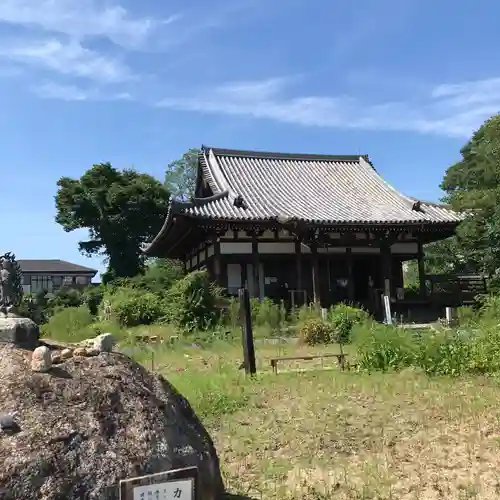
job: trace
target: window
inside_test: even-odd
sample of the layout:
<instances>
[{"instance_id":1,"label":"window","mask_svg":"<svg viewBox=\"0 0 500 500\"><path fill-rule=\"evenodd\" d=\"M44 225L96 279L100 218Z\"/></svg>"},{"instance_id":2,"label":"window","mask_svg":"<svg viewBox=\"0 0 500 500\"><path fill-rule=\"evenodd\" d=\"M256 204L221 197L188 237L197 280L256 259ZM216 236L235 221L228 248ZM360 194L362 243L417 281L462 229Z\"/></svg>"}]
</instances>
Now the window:
<instances>
[{"instance_id":1,"label":"window","mask_svg":"<svg viewBox=\"0 0 500 500\"><path fill-rule=\"evenodd\" d=\"M70 286L74 284L74 277L72 276L64 276L63 279L63 286Z\"/></svg>"},{"instance_id":2,"label":"window","mask_svg":"<svg viewBox=\"0 0 500 500\"><path fill-rule=\"evenodd\" d=\"M89 277L85 276L76 276L75 279L75 281L77 285L87 285L91 282L90 281Z\"/></svg>"},{"instance_id":3,"label":"window","mask_svg":"<svg viewBox=\"0 0 500 500\"><path fill-rule=\"evenodd\" d=\"M52 276L31 276L31 292L36 293L41 291L52 292L53 287Z\"/></svg>"}]
</instances>

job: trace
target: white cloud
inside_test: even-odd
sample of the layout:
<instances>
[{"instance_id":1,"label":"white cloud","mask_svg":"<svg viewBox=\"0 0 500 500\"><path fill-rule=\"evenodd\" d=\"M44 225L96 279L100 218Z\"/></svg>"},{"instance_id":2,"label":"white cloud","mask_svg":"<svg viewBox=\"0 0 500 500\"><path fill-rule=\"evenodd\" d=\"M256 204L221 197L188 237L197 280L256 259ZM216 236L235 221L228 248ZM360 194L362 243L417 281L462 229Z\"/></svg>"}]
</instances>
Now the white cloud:
<instances>
[{"instance_id":1,"label":"white cloud","mask_svg":"<svg viewBox=\"0 0 500 500\"><path fill-rule=\"evenodd\" d=\"M46 82L41 85L31 87L31 90L40 97L46 99L50 99L70 101L89 101L104 100L108 101L113 100L124 100L128 101L132 100L132 96L129 93L123 92L114 93L110 92L106 92L101 89L95 87L87 88L83 88L72 85L67 85L54 82Z\"/></svg>"},{"instance_id":2,"label":"white cloud","mask_svg":"<svg viewBox=\"0 0 500 500\"><path fill-rule=\"evenodd\" d=\"M50 99L55 99L69 101L85 101L91 99L94 93L93 91L87 91L71 85L63 85L51 82L49 82L37 87L32 88L33 92L43 98Z\"/></svg>"},{"instance_id":3,"label":"white cloud","mask_svg":"<svg viewBox=\"0 0 500 500\"><path fill-rule=\"evenodd\" d=\"M0 22L31 27L54 33L62 33L78 39L91 36L100 36L108 38L117 44L129 47L142 45L152 34L156 30L179 19L181 15L174 15L166 19L155 19L151 17L138 18L133 16L122 6L118 4L112 5L94 0L0 0Z\"/></svg>"},{"instance_id":4,"label":"white cloud","mask_svg":"<svg viewBox=\"0 0 500 500\"><path fill-rule=\"evenodd\" d=\"M412 96L405 100L390 102L368 103L357 97L351 96L305 96L287 97L287 87L290 82L286 79L271 79L262 81L234 83L203 91L199 94L164 99L157 105L174 109L197 112L249 116L305 126L310 126L375 130L389 130L412 131L459 137L467 137L487 118L500 110L500 77L491 79L453 84L444 84L436 86L418 96Z\"/></svg>"},{"instance_id":5,"label":"white cloud","mask_svg":"<svg viewBox=\"0 0 500 500\"><path fill-rule=\"evenodd\" d=\"M64 43L56 39L35 41L13 41L0 44L0 57L28 65L57 72L63 74L94 80L103 83L118 83L133 79L130 69L118 60L106 56L82 46L79 42L74 40Z\"/></svg>"}]
</instances>

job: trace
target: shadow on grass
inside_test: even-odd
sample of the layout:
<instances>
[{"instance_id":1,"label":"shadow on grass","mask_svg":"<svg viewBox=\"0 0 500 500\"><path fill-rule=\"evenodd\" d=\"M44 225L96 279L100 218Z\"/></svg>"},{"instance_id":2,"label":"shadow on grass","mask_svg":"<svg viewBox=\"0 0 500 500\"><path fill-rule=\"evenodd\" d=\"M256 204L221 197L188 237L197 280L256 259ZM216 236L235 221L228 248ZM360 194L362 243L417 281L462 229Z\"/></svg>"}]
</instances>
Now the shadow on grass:
<instances>
[{"instance_id":1,"label":"shadow on grass","mask_svg":"<svg viewBox=\"0 0 500 500\"><path fill-rule=\"evenodd\" d=\"M225 493L221 500L260 500L256 498L244 495L236 495L228 493Z\"/></svg>"}]
</instances>

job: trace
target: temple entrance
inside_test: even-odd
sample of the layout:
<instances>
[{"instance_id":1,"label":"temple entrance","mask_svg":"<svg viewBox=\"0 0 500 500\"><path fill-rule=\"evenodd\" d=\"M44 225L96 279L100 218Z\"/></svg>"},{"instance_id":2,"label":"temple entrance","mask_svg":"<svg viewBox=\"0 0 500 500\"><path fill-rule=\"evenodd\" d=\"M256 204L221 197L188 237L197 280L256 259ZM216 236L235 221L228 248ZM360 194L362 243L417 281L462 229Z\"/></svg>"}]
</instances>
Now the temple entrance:
<instances>
[{"instance_id":1,"label":"temple entrance","mask_svg":"<svg viewBox=\"0 0 500 500\"><path fill-rule=\"evenodd\" d=\"M354 302L359 304L369 311L375 311L377 308L375 294L380 272L380 260L379 255L355 255L353 258L353 266L354 298Z\"/></svg>"}]
</instances>

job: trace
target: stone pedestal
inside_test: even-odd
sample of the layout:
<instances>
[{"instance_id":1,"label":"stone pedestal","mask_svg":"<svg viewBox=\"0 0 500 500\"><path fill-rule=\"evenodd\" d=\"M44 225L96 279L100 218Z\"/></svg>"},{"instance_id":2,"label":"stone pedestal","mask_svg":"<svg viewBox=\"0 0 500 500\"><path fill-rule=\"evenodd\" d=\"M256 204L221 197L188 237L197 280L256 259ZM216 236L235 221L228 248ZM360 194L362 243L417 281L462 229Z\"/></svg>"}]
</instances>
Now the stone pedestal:
<instances>
[{"instance_id":1,"label":"stone pedestal","mask_svg":"<svg viewBox=\"0 0 500 500\"><path fill-rule=\"evenodd\" d=\"M33 349L39 346L39 327L35 322L28 318L20 317L10 314L6 315L0 314L0 343L6 343L29 349Z\"/></svg>"}]
</instances>

